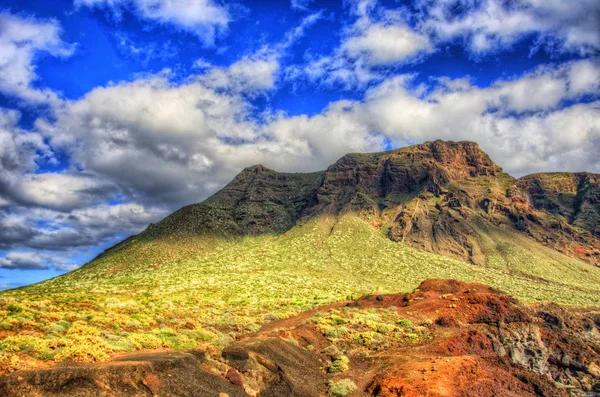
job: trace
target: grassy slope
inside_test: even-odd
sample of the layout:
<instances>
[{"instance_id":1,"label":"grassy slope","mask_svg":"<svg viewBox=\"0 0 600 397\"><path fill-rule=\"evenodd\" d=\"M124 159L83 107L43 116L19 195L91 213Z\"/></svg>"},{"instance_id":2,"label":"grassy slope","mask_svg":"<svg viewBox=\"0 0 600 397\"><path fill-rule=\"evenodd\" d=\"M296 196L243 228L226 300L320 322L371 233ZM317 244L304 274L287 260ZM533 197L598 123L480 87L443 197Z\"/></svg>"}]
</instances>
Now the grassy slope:
<instances>
[{"instance_id":1,"label":"grassy slope","mask_svg":"<svg viewBox=\"0 0 600 397\"><path fill-rule=\"evenodd\" d=\"M257 330L260 324L275 318L283 318L325 303L366 294L410 291L426 278L453 278L469 281L481 281L503 290L526 302L547 301L573 305L600 306L600 269L564 256L516 234L502 229L487 230L490 237L481 242L489 258L486 268L414 249L390 240L364 220L350 213L338 219L331 217L316 218L281 235L267 235L226 239L192 238L171 238L155 241L131 240L79 270L58 278L23 289L0 294L0 339L3 330L17 334L0 341L0 366L25 367L30 357L47 360L68 357L83 361L102 360L115 351L162 347L189 348L202 343L225 345L235 334Z\"/></svg>"}]
</instances>

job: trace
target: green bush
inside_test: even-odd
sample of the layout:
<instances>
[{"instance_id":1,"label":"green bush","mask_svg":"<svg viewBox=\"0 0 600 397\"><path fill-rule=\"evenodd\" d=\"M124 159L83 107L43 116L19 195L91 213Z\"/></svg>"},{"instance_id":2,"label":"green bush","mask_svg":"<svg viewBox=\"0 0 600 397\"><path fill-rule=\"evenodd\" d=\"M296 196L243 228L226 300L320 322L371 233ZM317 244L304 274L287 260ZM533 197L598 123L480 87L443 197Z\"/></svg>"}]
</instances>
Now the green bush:
<instances>
[{"instance_id":1,"label":"green bush","mask_svg":"<svg viewBox=\"0 0 600 397\"><path fill-rule=\"evenodd\" d=\"M325 336L331 339L335 339L343 337L347 332L347 328L342 326L343 327L337 327L331 326L326 329L324 335L325 333Z\"/></svg>"},{"instance_id":2,"label":"green bush","mask_svg":"<svg viewBox=\"0 0 600 397\"><path fill-rule=\"evenodd\" d=\"M23 309L19 306L15 304L10 304L5 308L7 309L9 313L18 313L22 311Z\"/></svg>"},{"instance_id":3,"label":"green bush","mask_svg":"<svg viewBox=\"0 0 600 397\"><path fill-rule=\"evenodd\" d=\"M343 355L340 356L340 357L332 362L329 368L329 373L335 373L344 372L348 370L349 370L350 366L349 365L349 360L347 356Z\"/></svg>"},{"instance_id":4,"label":"green bush","mask_svg":"<svg viewBox=\"0 0 600 397\"><path fill-rule=\"evenodd\" d=\"M329 387L329 397L343 397L349 394L357 389L356 384L350 379L343 379L336 382L332 382Z\"/></svg>"}]
</instances>

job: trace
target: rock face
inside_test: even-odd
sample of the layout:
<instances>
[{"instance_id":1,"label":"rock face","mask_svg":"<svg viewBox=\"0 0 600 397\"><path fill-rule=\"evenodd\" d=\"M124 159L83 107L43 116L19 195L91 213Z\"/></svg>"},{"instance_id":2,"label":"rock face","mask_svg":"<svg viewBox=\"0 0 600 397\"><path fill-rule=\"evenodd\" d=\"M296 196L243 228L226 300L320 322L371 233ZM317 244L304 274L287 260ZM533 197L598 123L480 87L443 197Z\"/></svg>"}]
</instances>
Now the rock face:
<instances>
[{"instance_id":1,"label":"rock face","mask_svg":"<svg viewBox=\"0 0 600 397\"><path fill-rule=\"evenodd\" d=\"M561 218L567 223L590 232L593 236L600 237L600 175L587 173L547 173L526 176L518 180L518 186L530 195L534 207L548 212Z\"/></svg>"},{"instance_id":2,"label":"rock face","mask_svg":"<svg viewBox=\"0 0 600 397\"><path fill-rule=\"evenodd\" d=\"M151 225L143 234L148 237L156 237L193 234L231 234L235 235L246 234L279 233L289 229L315 204L317 187L322 183L323 172L303 174L299 173L279 173L259 165L244 169L228 185L204 202L184 207L155 225Z\"/></svg>"},{"instance_id":3,"label":"rock face","mask_svg":"<svg viewBox=\"0 0 600 397\"><path fill-rule=\"evenodd\" d=\"M600 264L600 176L586 173L535 174L517 180L502 171L476 143L435 141L386 152L366 154L347 154L325 171L308 174L278 173L259 165L245 169L228 185L205 202L185 207L145 231L142 236L150 238L178 235L203 234L236 235L285 232L305 217L354 211L367 218L392 239L426 250L456 257L484 265L490 253L485 241L494 240L494 233L519 235L541 243L553 249L596 265Z\"/></svg>"},{"instance_id":4,"label":"rock face","mask_svg":"<svg viewBox=\"0 0 600 397\"><path fill-rule=\"evenodd\" d=\"M477 176L494 175L501 173L501 169L493 163L487 155L475 143L469 142L448 142L436 141L393 151L369 154L348 154L326 170L324 180L317 193L319 200L317 207L331 208L336 211L347 209L362 209L371 202L381 208L392 207L402 204L419 195L428 192L437 196L444 191L444 187L451 182Z\"/></svg>"},{"instance_id":5,"label":"rock face","mask_svg":"<svg viewBox=\"0 0 600 397\"><path fill-rule=\"evenodd\" d=\"M265 397L291 396L300 397L320 397L325 381L320 360L313 354L279 338L266 338L238 343L223 350L223 356L229 363L243 374L245 381L244 386L246 391Z\"/></svg>"},{"instance_id":6,"label":"rock face","mask_svg":"<svg viewBox=\"0 0 600 397\"><path fill-rule=\"evenodd\" d=\"M587 313L571 313L554 304L532 307L520 304L509 296L478 283L466 283L447 280L427 280L414 292L403 297L404 304L399 310L438 319L433 323L447 330L422 349L415 352L412 359L401 361L384 373L375 376L367 388L377 397L438 395L449 396L569 396L598 395L600 391L600 373L597 368L600 358L600 316L597 312ZM359 306L378 307L373 297L357 301ZM386 296L383 305L400 304L398 296ZM416 377L415 368L427 368Z\"/></svg>"},{"instance_id":7,"label":"rock face","mask_svg":"<svg viewBox=\"0 0 600 397\"><path fill-rule=\"evenodd\" d=\"M533 229L532 235L537 239L550 245L561 251L581 258L597 265L600 263L600 245L597 241L600 237L600 175L588 173L547 173L530 175L519 179L517 183L518 188L531 198L531 205L544 216L532 219Z\"/></svg>"}]
</instances>

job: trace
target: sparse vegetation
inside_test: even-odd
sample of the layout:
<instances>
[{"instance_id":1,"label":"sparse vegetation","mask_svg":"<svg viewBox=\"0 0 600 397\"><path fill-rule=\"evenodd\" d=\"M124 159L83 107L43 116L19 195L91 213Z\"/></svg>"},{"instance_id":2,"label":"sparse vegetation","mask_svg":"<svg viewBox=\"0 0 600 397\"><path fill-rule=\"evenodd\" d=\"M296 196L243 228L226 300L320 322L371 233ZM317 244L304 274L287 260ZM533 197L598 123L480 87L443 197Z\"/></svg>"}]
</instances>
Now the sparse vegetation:
<instances>
[{"instance_id":1,"label":"sparse vegetation","mask_svg":"<svg viewBox=\"0 0 600 397\"><path fill-rule=\"evenodd\" d=\"M357 387L355 383L350 379L342 379L342 380L331 383L329 387L329 397L343 397L349 394L354 391Z\"/></svg>"},{"instance_id":2,"label":"sparse vegetation","mask_svg":"<svg viewBox=\"0 0 600 397\"><path fill-rule=\"evenodd\" d=\"M361 309L350 307L346 307L338 309L332 309L325 313L319 313L307 321L316 324L320 331L333 343L322 351L333 358L328 370L331 374L348 370L350 362L344 353L361 354L366 354L370 351L376 351L389 348L397 344L416 343L432 338L427 323L412 326L412 321L400 318L395 307L383 309Z\"/></svg>"},{"instance_id":3,"label":"sparse vegetation","mask_svg":"<svg viewBox=\"0 0 600 397\"><path fill-rule=\"evenodd\" d=\"M341 356L333 361L329 367L329 373L335 373L344 372L350 369L349 360L348 356L342 355Z\"/></svg>"},{"instance_id":4,"label":"sparse vegetation","mask_svg":"<svg viewBox=\"0 0 600 397\"><path fill-rule=\"evenodd\" d=\"M393 241L360 217L348 213L338 218L328 217L313 218L283 234L240 237L168 237L157 239L133 238L80 269L69 274L46 282L0 294L0 329L5 330L0 341L0 360L3 366L26 367L36 360L56 360L99 361L116 352L163 347L183 349L206 345L226 346L236 334L255 332L265 322L288 317L323 304L368 294L407 292L417 287L422 280L429 278L452 278L468 281L481 281L503 290L526 302L551 301L564 304L591 306L600 306L600 269L563 256L524 237L521 246L504 250L502 255L491 256L489 267L479 266L415 249ZM387 312L366 313L340 310L317 320L325 335L340 346L351 341L369 349L384 341L396 340L409 342L426 336L426 331ZM496 247L511 236L497 233ZM351 328L352 322L360 322L361 328Z\"/></svg>"}]
</instances>

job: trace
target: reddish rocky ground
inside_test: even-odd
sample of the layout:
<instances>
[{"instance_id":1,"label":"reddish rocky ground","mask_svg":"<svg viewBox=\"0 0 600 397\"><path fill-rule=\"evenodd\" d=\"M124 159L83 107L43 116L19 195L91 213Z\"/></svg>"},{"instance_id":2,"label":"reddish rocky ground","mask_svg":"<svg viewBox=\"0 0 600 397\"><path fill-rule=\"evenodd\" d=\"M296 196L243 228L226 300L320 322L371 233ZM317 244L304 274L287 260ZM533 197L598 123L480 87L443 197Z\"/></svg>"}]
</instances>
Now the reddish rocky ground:
<instances>
[{"instance_id":1,"label":"reddish rocky ground","mask_svg":"<svg viewBox=\"0 0 600 397\"><path fill-rule=\"evenodd\" d=\"M318 311L271 323L258 333L236 342L221 352L212 351L140 353L117 358L101 365L87 366L63 365L59 367L7 374L0 378L0 396L185 396L324 396L328 394L328 384L339 379L351 379L357 387L349 396L566 396L600 396L600 312L567 309L554 305L528 306L520 304L512 298L483 284L471 284L450 280L426 280L414 293L367 297L322 308ZM396 310L399 316L421 326L427 336L412 342L383 343L372 350L350 349L345 353L349 359L349 369L332 375L327 372L332 360L331 341L311 319L318 313L344 308Z\"/></svg>"}]
</instances>

